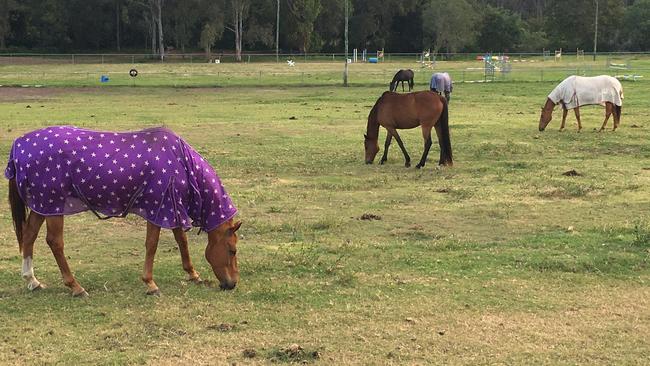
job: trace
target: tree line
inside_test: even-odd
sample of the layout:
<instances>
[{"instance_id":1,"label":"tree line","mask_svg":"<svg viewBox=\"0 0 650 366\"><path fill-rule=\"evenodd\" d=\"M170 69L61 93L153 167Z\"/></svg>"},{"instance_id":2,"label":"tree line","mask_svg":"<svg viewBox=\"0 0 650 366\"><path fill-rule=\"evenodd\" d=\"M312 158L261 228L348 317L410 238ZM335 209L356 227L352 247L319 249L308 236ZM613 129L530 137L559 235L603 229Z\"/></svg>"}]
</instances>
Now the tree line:
<instances>
[{"instance_id":1,"label":"tree line","mask_svg":"<svg viewBox=\"0 0 650 366\"><path fill-rule=\"evenodd\" d=\"M270 51L276 49L276 31L279 24L278 42L281 52L344 52L345 1L349 1L349 48L375 50L384 49L388 52L417 52L430 49L435 52L539 52L543 49L593 50L596 2L598 6L598 51L648 51L650 45L650 0L329 0L0 0L0 50L48 52L140 52L144 51L163 56L167 52L223 51L234 52L239 58L243 51Z\"/></svg>"}]
</instances>

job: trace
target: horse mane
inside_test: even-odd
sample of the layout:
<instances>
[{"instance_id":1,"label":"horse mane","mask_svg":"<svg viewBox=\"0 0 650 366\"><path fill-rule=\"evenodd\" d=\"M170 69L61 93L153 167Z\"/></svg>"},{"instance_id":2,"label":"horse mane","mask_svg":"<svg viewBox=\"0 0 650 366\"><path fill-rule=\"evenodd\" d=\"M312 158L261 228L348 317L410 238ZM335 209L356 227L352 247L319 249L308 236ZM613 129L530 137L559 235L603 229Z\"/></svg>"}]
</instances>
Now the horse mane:
<instances>
[{"instance_id":1,"label":"horse mane","mask_svg":"<svg viewBox=\"0 0 650 366\"><path fill-rule=\"evenodd\" d=\"M373 106L370 112L369 111L367 126L366 139L370 133L372 140L378 139L379 129L379 123L377 119L378 108L384 96L391 92L385 91L377 100Z\"/></svg>"}]
</instances>

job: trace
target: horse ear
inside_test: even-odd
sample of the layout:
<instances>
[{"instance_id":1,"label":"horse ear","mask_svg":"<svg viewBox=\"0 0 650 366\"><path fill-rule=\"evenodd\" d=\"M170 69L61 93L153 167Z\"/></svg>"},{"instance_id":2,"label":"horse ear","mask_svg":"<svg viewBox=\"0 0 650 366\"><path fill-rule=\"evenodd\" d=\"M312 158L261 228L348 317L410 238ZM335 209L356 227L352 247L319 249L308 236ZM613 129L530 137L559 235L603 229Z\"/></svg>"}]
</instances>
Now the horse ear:
<instances>
[{"instance_id":1,"label":"horse ear","mask_svg":"<svg viewBox=\"0 0 650 366\"><path fill-rule=\"evenodd\" d=\"M242 222L241 221L237 221L229 230L234 234L237 230L238 231L242 224Z\"/></svg>"}]
</instances>

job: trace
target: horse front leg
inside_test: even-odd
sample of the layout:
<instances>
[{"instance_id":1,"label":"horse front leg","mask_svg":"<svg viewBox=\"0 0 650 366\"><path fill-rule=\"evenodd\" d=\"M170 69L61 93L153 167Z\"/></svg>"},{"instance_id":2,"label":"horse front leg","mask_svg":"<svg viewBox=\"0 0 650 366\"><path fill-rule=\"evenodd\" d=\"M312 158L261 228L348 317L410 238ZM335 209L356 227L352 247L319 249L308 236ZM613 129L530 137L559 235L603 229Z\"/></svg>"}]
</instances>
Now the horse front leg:
<instances>
[{"instance_id":1,"label":"horse front leg","mask_svg":"<svg viewBox=\"0 0 650 366\"><path fill-rule=\"evenodd\" d=\"M580 132L582 128L580 117L580 114L579 107L576 106L574 109L574 111L576 118L578 126L578 131L576 132Z\"/></svg>"},{"instance_id":2,"label":"horse front leg","mask_svg":"<svg viewBox=\"0 0 650 366\"><path fill-rule=\"evenodd\" d=\"M34 291L45 288L45 285L38 281L34 274L33 263L33 247L41 227L46 218L32 210L29 214L26 225L22 229L22 256L23 254L22 271L21 275L26 282L27 280L27 286L30 291Z\"/></svg>"},{"instance_id":3,"label":"horse front leg","mask_svg":"<svg viewBox=\"0 0 650 366\"><path fill-rule=\"evenodd\" d=\"M609 119L612 113L612 104L610 103L606 103L605 112L605 119L599 131L600 132L604 130ZM614 122L615 126L616 128L616 122Z\"/></svg>"},{"instance_id":4,"label":"horse front leg","mask_svg":"<svg viewBox=\"0 0 650 366\"><path fill-rule=\"evenodd\" d=\"M561 125L559 131L562 132L564 130L565 126L566 119L568 112L568 108L567 110L564 106L563 108L563 113Z\"/></svg>"},{"instance_id":5,"label":"horse front leg","mask_svg":"<svg viewBox=\"0 0 650 366\"><path fill-rule=\"evenodd\" d=\"M399 135L395 129L393 128L389 129L387 128L389 134L392 134L395 138L404 156L405 160L405 167L410 167L411 163L410 162L411 160L409 155L406 150L404 145Z\"/></svg>"},{"instance_id":6,"label":"horse front leg","mask_svg":"<svg viewBox=\"0 0 650 366\"><path fill-rule=\"evenodd\" d=\"M380 161L380 165L383 165L387 160L388 152L390 144L391 144L392 136L390 132L388 130L385 142L384 152L382 157Z\"/></svg>"},{"instance_id":7,"label":"horse front leg","mask_svg":"<svg viewBox=\"0 0 650 366\"><path fill-rule=\"evenodd\" d=\"M72 295L75 297L87 297L88 293L79 284L72 274L66 259L64 252L63 227L64 221L63 216L51 216L46 218L47 235L46 240L54 256L62 275L64 284L72 290Z\"/></svg>"},{"instance_id":8,"label":"horse front leg","mask_svg":"<svg viewBox=\"0 0 650 366\"><path fill-rule=\"evenodd\" d=\"M156 252L160 234L160 227L148 222L147 223L147 228L145 244L146 250L144 268L142 278L143 282L147 285L147 295L151 295L160 296L161 294L160 290L153 280L153 267L155 254Z\"/></svg>"},{"instance_id":9,"label":"horse front leg","mask_svg":"<svg viewBox=\"0 0 650 366\"><path fill-rule=\"evenodd\" d=\"M425 166L429 151L432 144L431 133L431 127L428 127L422 126L422 133L424 141L424 147L423 154L420 161L416 166L416 169L419 169ZM442 155L441 157L439 164L442 164ZM441 154L442 154L442 150L441 149Z\"/></svg>"},{"instance_id":10,"label":"horse front leg","mask_svg":"<svg viewBox=\"0 0 650 366\"><path fill-rule=\"evenodd\" d=\"M199 273L195 271L194 267L193 267L189 253L187 236L185 232L182 228L177 228L172 230L176 241L178 245L181 256L183 268L188 275L187 280L198 284L202 282Z\"/></svg>"}]
</instances>

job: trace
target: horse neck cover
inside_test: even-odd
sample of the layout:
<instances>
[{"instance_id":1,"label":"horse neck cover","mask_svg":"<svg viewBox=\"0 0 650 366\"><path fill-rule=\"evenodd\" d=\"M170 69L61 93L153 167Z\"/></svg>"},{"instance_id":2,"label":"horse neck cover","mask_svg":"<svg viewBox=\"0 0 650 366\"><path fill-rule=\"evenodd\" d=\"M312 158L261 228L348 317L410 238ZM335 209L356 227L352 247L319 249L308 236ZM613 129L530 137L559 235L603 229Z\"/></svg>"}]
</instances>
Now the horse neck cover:
<instances>
[{"instance_id":1,"label":"horse neck cover","mask_svg":"<svg viewBox=\"0 0 650 366\"><path fill-rule=\"evenodd\" d=\"M196 151L174 132L164 128L159 128L123 133L93 131L69 126L56 126L30 132L14 140L5 174L8 179L16 178L20 194L30 209L45 216L73 214L88 210L111 217L134 213L163 228L181 228L199 227L206 232L210 231L233 217L237 211L215 171Z\"/></svg>"},{"instance_id":2,"label":"horse neck cover","mask_svg":"<svg viewBox=\"0 0 650 366\"><path fill-rule=\"evenodd\" d=\"M615 78L605 75L591 77L571 76L562 81L548 96L551 101L556 104L561 101L567 109L572 109L579 106L600 104L603 105L608 101L618 106L622 106L622 100L623 96L621 83Z\"/></svg>"}]
</instances>

